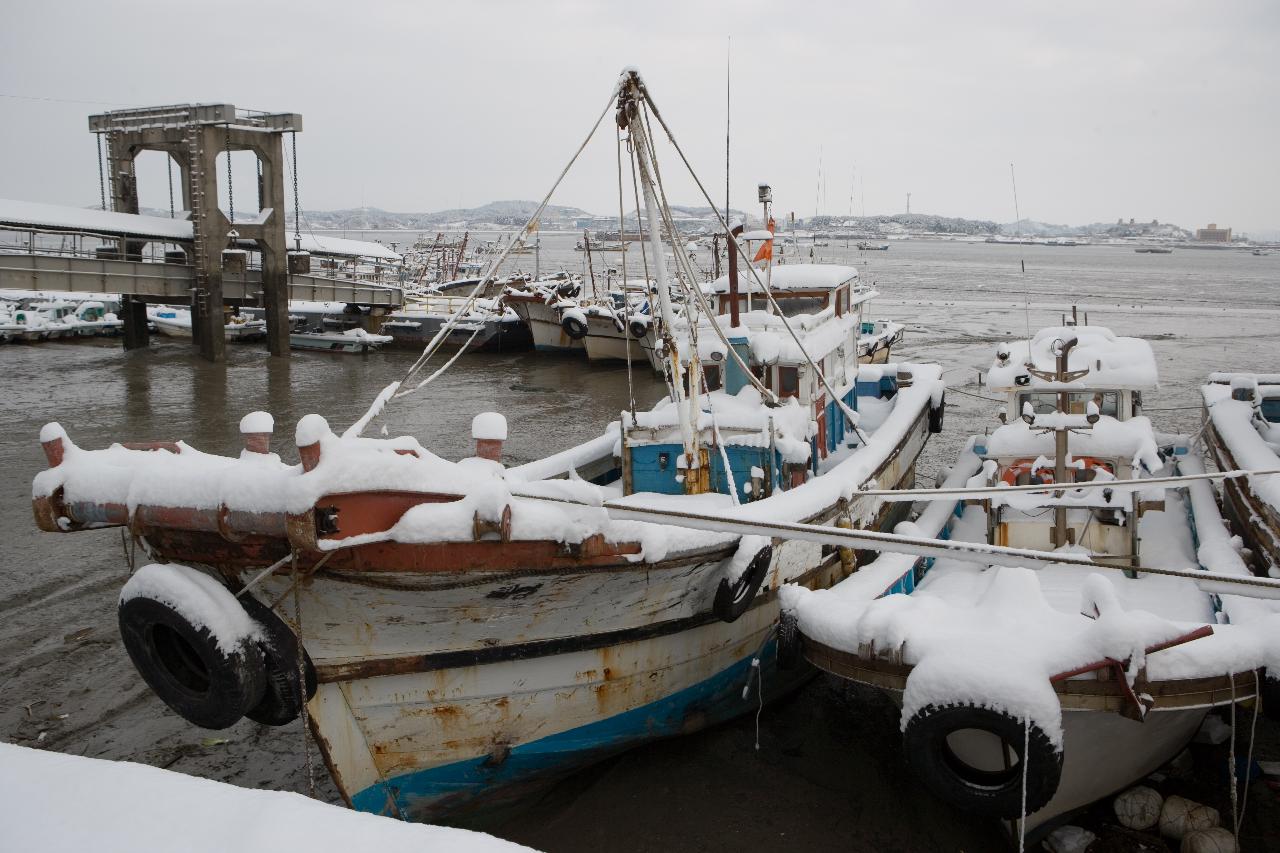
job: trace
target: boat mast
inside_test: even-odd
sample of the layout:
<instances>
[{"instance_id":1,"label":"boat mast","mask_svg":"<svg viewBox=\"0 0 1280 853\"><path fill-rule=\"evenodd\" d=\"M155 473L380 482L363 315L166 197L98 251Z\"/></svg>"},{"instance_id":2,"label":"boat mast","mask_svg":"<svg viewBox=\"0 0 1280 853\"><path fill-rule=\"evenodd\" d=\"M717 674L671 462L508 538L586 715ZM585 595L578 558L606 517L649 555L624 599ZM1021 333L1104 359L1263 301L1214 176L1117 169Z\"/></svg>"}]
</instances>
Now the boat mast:
<instances>
[{"instance_id":1,"label":"boat mast","mask_svg":"<svg viewBox=\"0 0 1280 853\"><path fill-rule=\"evenodd\" d=\"M700 456L695 420L691 424L684 401L684 373L677 344L672 332L675 325L675 314L670 301L670 283L661 236L661 230L651 168L652 151L640 114L641 93L638 73L631 71L619 95L619 124L625 124L632 138L642 185L649 240L654 254L654 270L657 281L658 300L663 323L662 333L672 379L671 388L677 410L687 470L692 471L699 466ZM700 480L697 476L685 475L686 489ZM692 375L690 381L691 394L695 401L697 384Z\"/></svg>"}]
</instances>

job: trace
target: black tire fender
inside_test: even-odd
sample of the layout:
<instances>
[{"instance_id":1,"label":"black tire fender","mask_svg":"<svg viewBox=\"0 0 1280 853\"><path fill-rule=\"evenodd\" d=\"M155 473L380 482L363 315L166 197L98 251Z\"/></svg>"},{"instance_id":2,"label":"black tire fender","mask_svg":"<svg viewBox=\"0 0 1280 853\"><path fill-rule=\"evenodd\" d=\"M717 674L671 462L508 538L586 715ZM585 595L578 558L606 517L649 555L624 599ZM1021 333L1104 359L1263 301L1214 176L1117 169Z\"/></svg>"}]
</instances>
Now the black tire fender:
<instances>
[{"instance_id":1,"label":"black tire fender","mask_svg":"<svg viewBox=\"0 0 1280 853\"><path fill-rule=\"evenodd\" d=\"M722 578L717 588L713 604L713 614L724 622L734 622L749 608L761 586L771 564L773 549L772 545L766 545L755 554L747 567L737 579L731 583L728 578Z\"/></svg>"},{"instance_id":2,"label":"black tire fender","mask_svg":"<svg viewBox=\"0 0 1280 853\"><path fill-rule=\"evenodd\" d=\"M945 392L939 402L938 406L930 408L928 418L928 429L930 434L938 434L942 432L946 405Z\"/></svg>"},{"instance_id":3,"label":"black tire fender","mask_svg":"<svg viewBox=\"0 0 1280 853\"><path fill-rule=\"evenodd\" d=\"M561 322L562 328L569 337L573 340L582 340L587 334L588 330L586 325L580 320L573 316L568 316L563 318Z\"/></svg>"},{"instance_id":4,"label":"black tire fender","mask_svg":"<svg viewBox=\"0 0 1280 853\"><path fill-rule=\"evenodd\" d=\"M798 627L798 618L793 611L781 610L779 618L776 643L776 663L779 670L788 671L795 669L803 660L803 639Z\"/></svg>"},{"instance_id":5,"label":"black tire fender","mask_svg":"<svg viewBox=\"0 0 1280 853\"><path fill-rule=\"evenodd\" d=\"M1280 721L1280 680L1267 670L1261 670L1258 674L1259 681L1258 686L1258 697L1262 704L1261 709L1264 716L1271 720Z\"/></svg>"},{"instance_id":6,"label":"black tire fender","mask_svg":"<svg viewBox=\"0 0 1280 853\"><path fill-rule=\"evenodd\" d=\"M266 675L262 653L255 642L243 640L230 652L222 650L208 628L195 626L168 604L144 595L126 599L118 606L118 622L126 650L142 678L164 703L189 722L206 729L225 729L240 720L248 710L260 702L266 689Z\"/></svg>"},{"instance_id":7,"label":"black tire fender","mask_svg":"<svg viewBox=\"0 0 1280 853\"><path fill-rule=\"evenodd\" d=\"M631 337L637 339L641 339L647 336L649 325L639 320L631 320L628 327Z\"/></svg>"},{"instance_id":8,"label":"black tire fender","mask_svg":"<svg viewBox=\"0 0 1280 853\"><path fill-rule=\"evenodd\" d=\"M929 705L917 712L907 723L903 736L905 760L927 789L940 798L972 814L1009 820L1022 816L1023 761L1026 761L1026 813L1031 814L1044 807L1054 797L1061 780L1063 756L1040 727L1032 722L1026 735L1029 755L1024 755L1024 721L1004 712L963 703ZM1013 766L997 771L984 770L970 765L953 751L949 736L963 730L978 730L997 736L1020 759Z\"/></svg>"},{"instance_id":9,"label":"black tire fender","mask_svg":"<svg viewBox=\"0 0 1280 853\"><path fill-rule=\"evenodd\" d=\"M251 596L246 594L240 600L251 617L262 627L265 639L257 644L263 656L266 679L265 689L261 700L244 715L257 723L274 726L283 726L297 719L301 712L303 701L298 690L299 672L298 657L302 655L306 695L308 701L316 694L317 679L314 665L295 633L278 614Z\"/></svg>"}]
</instances>

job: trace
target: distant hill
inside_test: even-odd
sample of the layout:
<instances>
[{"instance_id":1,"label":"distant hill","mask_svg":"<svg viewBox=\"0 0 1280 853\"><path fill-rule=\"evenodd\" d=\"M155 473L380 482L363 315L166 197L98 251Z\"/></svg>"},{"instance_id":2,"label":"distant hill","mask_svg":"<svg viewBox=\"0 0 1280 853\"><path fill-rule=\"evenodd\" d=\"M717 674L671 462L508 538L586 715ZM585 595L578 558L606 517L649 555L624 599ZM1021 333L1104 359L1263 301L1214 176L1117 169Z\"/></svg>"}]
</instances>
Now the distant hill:
<instances>
[{"instance_id":1,"label":"distant hill","mask_svg":"<svg viewBox=\"0 0 1280 853\"><path fill-rule=\"evenodd\" d=\"M1026 219L1010 223L919 213L869 216L815 216L797 221L797 225L807 230L864 233L868 235L924 235L1062 237L1136 237L1166 239L1191 239L1192 232L1171 223L1123 221L1075 226L1047 223ZM392 212L373 207L303 212L303 226L322 230L375 231L487 230L521 227L537 208L537 202L529 200L498 200L478 207L416 213ZM539 223L544 230L616 229L616 214L597 215L577 207L549 204ZM683 233L717 230L719 226L713 209L707 206L672 205L672 213ZM736 209L731 212L731 221L743 220L754 225L760 221L756 214ZM636 210L626 214L629 227L636 223ZM291 216L287 227L293 228Z\"/></svg>"}]
</instances>

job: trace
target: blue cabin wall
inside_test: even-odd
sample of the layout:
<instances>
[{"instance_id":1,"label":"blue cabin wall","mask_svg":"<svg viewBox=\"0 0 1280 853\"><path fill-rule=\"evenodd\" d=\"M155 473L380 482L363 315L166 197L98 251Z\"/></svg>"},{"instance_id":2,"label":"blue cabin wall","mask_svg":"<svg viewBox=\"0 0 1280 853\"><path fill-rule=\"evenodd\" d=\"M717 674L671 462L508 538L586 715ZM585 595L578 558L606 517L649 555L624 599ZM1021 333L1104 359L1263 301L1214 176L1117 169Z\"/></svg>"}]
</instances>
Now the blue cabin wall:
<instances>
[{"instance_id":1,"label":"blue cabin wall","mask_svg":"<svg viewBox=\"0 0 1280 853\"><path fill-rule=\"evenodd\" d=\"M630 447L631 479L633 492L651 492L665 494L684 494L684 483L675 478L682 472L677 466L684 453L682 444L638 444ZM766 477L776 477L777 466L769 465L769 449L730 445L724 448L729 458L739 500L745 503L753 498L744 488L750 481L751 467L758 467L766 472ZM719 447L710 446L708 450L711 468L710 480L713 490L721 494L729 494L728 480ZM660 460L662 453L667 455L667 465L663 467Z\"/></svg>"}]
</instances>

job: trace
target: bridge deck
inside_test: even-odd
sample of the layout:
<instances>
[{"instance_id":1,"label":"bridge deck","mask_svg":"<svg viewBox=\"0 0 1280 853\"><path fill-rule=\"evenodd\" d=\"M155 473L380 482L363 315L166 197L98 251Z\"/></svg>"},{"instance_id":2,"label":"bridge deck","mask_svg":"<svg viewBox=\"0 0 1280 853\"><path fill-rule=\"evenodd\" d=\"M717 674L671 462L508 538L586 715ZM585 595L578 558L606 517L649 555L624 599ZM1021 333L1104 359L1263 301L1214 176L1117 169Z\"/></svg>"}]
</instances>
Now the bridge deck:
<instances>
[{"instance_id":1,"label":"bridge deck","mask_svg":"<svg viewBox=\"0 0 1280 853\"><path fill-rule=\"evenodd\" d=\"M190 299L194 280L193 268L187 265L39 254L0 254L0 290L51 290L91 293L116 293L142 297L150 301L183 303ZM399 306L403 300L401 288L352 279L296 274L288 277L288 299L293 300L332 301L374 306ZM262 288L260 270L251 269L243 274L223 274L223 295L226 300L256 300Z\"/></svg>"}]
</instances>

